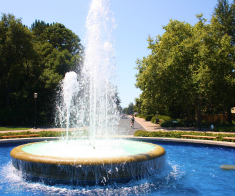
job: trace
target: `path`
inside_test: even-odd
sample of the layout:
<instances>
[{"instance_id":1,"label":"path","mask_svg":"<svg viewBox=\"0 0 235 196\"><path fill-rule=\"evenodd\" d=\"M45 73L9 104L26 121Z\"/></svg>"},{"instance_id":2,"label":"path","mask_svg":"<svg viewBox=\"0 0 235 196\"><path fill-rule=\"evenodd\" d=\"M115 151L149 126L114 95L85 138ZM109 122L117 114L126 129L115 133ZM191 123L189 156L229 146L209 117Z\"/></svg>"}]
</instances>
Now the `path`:
<instances>
[{"instance_id":1,"label":"path","mask_svg":"<svg viewBox=\"0 0 235 196\"><path fill-rule=\"evenodd\" d=\"M199 131L198 129L191 127L160 127L160 125L151 123L151 121L146 121L146 120L142 118L136 117L135 118L134 128L131 128L130 124L130 120L131 116L127 116L127 118L123 119L120 120L119 123L117 130L117 135L133 135L135 131L139 130L154 131ZM66 129L64 128L58 128L44 127L40 127L36 129L23 130L5 131L0 131L0 133L13 132L31 131L31 132L50 131L66 131ZM215 132L209 130L209 128L201 131L211 133L218 134L218 132ZM235 134L232 132L219 132L221 134L225 133L230 134ZM72 131L75 129L69 129Z\"/></svg>"}]
</instances>

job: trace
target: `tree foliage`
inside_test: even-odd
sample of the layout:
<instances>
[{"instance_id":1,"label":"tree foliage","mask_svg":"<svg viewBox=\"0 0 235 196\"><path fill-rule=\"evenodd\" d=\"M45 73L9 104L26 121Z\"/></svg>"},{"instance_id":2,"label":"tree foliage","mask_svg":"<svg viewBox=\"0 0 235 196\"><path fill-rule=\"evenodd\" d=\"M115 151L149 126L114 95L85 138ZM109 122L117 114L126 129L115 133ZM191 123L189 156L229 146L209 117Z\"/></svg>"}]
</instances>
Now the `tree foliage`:
<instances>
[{"instance_id":1,"label":"tree foliage","mask_svg":"<svg viewBox=\"0 0 235 196\"><path fill-rule=\"evenodd\" d=\"M35 21L30 28L23 25L21 20L10 14L2 14L0 25L0 97L1 95L0 106L1 125L16 124L32 125L34 120L34 104L33 93L38 92L38 107L37 107L39 123L43 124L47 124L51 123L55 89L59 82L64 76L66 72L77 69L76 67L82 59L83 47L78 36L68 29L63 24L57 23L49 24L39 20Z\"/></svg>"},{"instance_id":2,"label":"tree foliage","mask_svg":"<svg viewBox=\"0 0 235 196\"><path fill-rule=\"evenodd\" d=\"M223 32L232 37L231 43L234 45L235 43L235 1L233 0L233 3L231 4L230 5L228 0L218 0L217 6L216 6L214 11L214 15L217 16L218 20L221 25L219 28L219 30Z\"/></svg>"},{"instance_id":3,"label":"tree foliage","mask_svg":"<svg viewBox=\"0 0 235 196\"><path fill-rule=\"evenodd\" d=\"M141 60L136 60L138 73L136 76L136 86L143 91L141 95L142 101L142 112L146 112L146 108L148 108L147 114L151 114L150 110L157 110L162 114L167 114L176 118L182 118L186 117L191 120L195 113L199 124L201 112L205 113L218 112L227 108L234 107L235 101L233 96L235 87L234 62L233 56L234 52L234 48L231 44L231 37L223 32L220 31L221 25L217 16L213 16L210 23L205 20L202 15L197 15L199 21L193 26L187 23L174 20L170 20L169 24L163 27L165 33L161 36L157 36L156 39L149 37L148 41L151 54Z\"/></svg>"},{"instance_id":4,"label":"tree foliage","mask_svg":"<svg viewBox=\"0 0 235 196\"><path fill-rule=\"evenodd\" d=\"M132 115L134 111L134 104L132 102L128 105L129 106L123 109L123 113L127 114Z\"/></svg>"}]
</instances>

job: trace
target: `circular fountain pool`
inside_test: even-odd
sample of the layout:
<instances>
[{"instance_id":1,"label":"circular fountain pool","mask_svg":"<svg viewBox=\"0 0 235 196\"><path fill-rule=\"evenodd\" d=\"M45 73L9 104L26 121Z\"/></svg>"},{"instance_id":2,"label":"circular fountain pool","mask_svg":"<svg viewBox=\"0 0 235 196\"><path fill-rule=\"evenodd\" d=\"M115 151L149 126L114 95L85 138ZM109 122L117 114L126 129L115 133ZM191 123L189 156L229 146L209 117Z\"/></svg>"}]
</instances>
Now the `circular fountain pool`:
<instances>
[{"instance_id":1,"label":"circular fountain pool","mask_svg":"<svg viewBox=\"0 0 235 196\"><path fill-rule=\"evenodd\" d=\"M4 144L0 143L0 195L21 195L26 196L37 195L41 196L48 195L58 195L62 196L69 195L147 195L201 195L233 195L235 190L234 183L235 170L225 170L220 168L220 166L226 164L235 165L235 149L208 145L173 143L159 142L158 140L157 144L162 146L167 152L165 155L166 163L165 173L159 174L157 173L148 177L139 180L135 180L125 183L116 183L105 186L86 186L58 184L51 185L47 185L39 181L39 182L32 181L24 178L21 174L22 173L14 168L11 163L10 151L17 146L23 143L12 143Z\"/></svg>"},{"instance_id":2,"label":"circular fountain pool","mask_svg":"<svg viewBox=\"0 0 235 196\"><path fill-rule=\"evenodd\" d=\"M164 159L165 150L160 146L155 144L135 141L121 140L96 140L95 144L91 145L89 140L76 140L72 141L56 141L32 143L16 147L11 151L12 163L14 167L26 175L48 180L58 180L62 183L67 182L74 184L86 185L89 184L105 184L114 180L116 182L142 178L150 175L151 171L161 170L164 166L165 158Z\"/></svg>"}]
</instances>

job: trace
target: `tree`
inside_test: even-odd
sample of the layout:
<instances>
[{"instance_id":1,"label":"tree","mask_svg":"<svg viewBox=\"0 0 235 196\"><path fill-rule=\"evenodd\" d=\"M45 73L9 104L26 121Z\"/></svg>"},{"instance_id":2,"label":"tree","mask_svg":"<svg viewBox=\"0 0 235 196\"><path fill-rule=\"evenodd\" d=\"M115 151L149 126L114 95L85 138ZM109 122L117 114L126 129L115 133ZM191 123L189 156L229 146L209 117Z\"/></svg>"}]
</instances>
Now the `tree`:
<instances>
[{"instance_id":1,"label":"tree","mask_svg":"<svg viewBox=\"0 0 235 196\"><path fill-rule=\"evenodd\" d=\"M35 36L39 39L41 34L43 33L45 29L49 27L51 25L48 23L43 22L45 21L36 20L35 21L31 26L31 31L33 31L34 35L37 35Z\"/></svg>"},{"instance_id":2,"label":"tree","mask_svg":"<svg viewBox=\"0 0 235 196\"><path fill-rule=\"evenodd\" d=\"M143 100L140 98L135 98L135 100L134 111L135 111L139 114L141 114L141 108Z\"/></svg>"},{"instance_id":3,"label":"tree","mask_svg":"<svg viewBox=\"0 0 235 196\"><path fill-rule=\"evenodd\" d=\"M134 104L131 102L128 106L128 107L123 109L123 113L128 114L133 114L133 110Z\"/></svg>"},{"instance_id":4,"label":"tree","mask_svg":"<svg viewBox=\"0 0 235 196\"><path fill-rule=\"evenodd\" d=\"M21 23L21 19L16 19L12 14L2 14L0 25L0 98L0 125L19 125L32 125L34 120L33 116L34 110L34 104L33 93L38 92L38 105L37 109L38 113L38 122L45 125L53 123L53 111L55 100L54 101L56 88L66 72L73 70L77 70L77 66L81 64L83 52L83 46L81 45L79 37L63 25L58 23L49 24L42 21L36 20L30 29Z\"/></svg>"},{"instance_id":5,"label":"tree","mask_svg":"<svg viewBox=\"0 0 235 196\"><path fill-rule=\"evenodd\" d=\"M169 105L180 105L183 110L192 102L190 94L192 93L193 87L191 89L192 81L188 80L190 78L190 74L189 67L192 60L193 51L191 50L189 42L192 36L192 27L187 23L176 21L171 20L169 24L163 28L167 31L161 36L157 36L155 41L149 37L149 49L151 49L151 54L147 58L143 58L143 61L137 61L139 72L137 75L137 81L136 86L140 88L143 91L142 96L144 100L144 104L149 108L148 105L152 105L155 109L151 112L156 112L156 109L165 113L169 112ZM168 108L164 107L168 105ZM175 113L173 116L177 116Z\"/></svg>"},{"instance_id":6,"label":"tree","mask_svg":"<svg viewBox=\"0 0 235 196\"><path fill-rule=\"evenodd\" d=\"M62 79L68 71L74 71L78 69L78 66L81 66L82 57L83 53L83 46L81 45L79 37L70 30L66 28L63 24L57 23L49 24L42 21L36 21L31 25L31 29L35 37L35 42L38 48L38 52L40 55L40 68L38 71L38 81L37 90L44 101L41 105L43 107L41 110L43 114L45 121L52 120L52 112L54 107L55 99L55 90L57 86Z\"/></svg>"},{"instance_id":7,"label":"tree","mask_svg":"<svg viewBox=\"0 0 235 196\"><path fill-rule=\"evenodd\" d=\"M214 14L218 19L218 20L221 25L217 27L220 29L217 29L223 32L223 33L228 35L232 37L231 42L232 46L233 45L235 44L235 1L233 0L233 3L231 4L230 5L228 0L218 0L217 6L215 7Z\"/></svg>"},{"instance_id":8,"label":"tree","mask_svg":"<svg viewBox=\"0 0 235 196\"><path fill-rule=\"evenodd\" d=\"M137 68L140 72L136 75L137 79L136 86L143 91L141 95L143 99L142 108L148 109L155 108L174 117L186 117L190 120L192 116L192 105L197 116L198 123L200 126L201 111L205 112L210 104L217 105L224 103L231 107L234 100L230 92L233 92L234 86L233 58L230 54L234 54L234 48L231 44L231 37L221 34L218 25L218 21L216 17L212 17L211 24L206 24L206 20L199 15L199 21L194 27L187 23L173 20L166 26L164 26L165 32L162 36L157 36L155 41L149 37L149 49L151 49L151 54L146 58L137 61Z\"/></svg>"},{"instance_id":9,"label":"tree","mask_svg":"<svg viewBox=\"0 0 235 196\"><path fill-rule=\"evenodd\" d=\"M10 109L11 101L15 101L19 96L22 92L22 86L25 81L27 81L27 85L31 85L29 83L32 73L35 68L32 62L35 60L36 52L33 42L33 36L30 32L27 27L22 24L21 19L16 19L13 15L9 14L3 14L1 18L0 24L1 40L1 57L0 61L1 67L0 65L1 83L1 96L5 98L6 102L1 104L2 108Z\"/></svg>"},{"instance_id":10,"label":"tree","mask_svg":"<svg viewBox=\"0 0 235 196\"><path fill-rule=\"evenodd\" d=\"M229 4L228 0L218 0L218 3L216 8L215 6L214 15L218 20L217 28L220 30L222 35L224 35L226 34L231 37L231 44L234 45L235 43L235 2L234 0L232 4ZM231 124L232 123L231 106L233 107L235 103L231 104L226 108L228 116L228 120ZM234 54L230 53L232 54L228 54L228 58L232 58L230 57ZM224 108L223 109L223 115L224 113ZM222 106L225 107L224 105ZM229 101L231 101L230 99Z\"/></svg>"}]
</instances>

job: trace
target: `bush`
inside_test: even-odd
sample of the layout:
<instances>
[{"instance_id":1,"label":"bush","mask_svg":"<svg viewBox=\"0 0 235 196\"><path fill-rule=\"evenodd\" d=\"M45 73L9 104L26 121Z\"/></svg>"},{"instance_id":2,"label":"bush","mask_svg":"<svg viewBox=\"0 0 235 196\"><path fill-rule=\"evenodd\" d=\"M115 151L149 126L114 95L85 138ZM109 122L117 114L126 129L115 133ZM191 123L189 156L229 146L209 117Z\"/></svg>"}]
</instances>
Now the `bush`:
<instances>
[{"instance_id":1,"label":"bush","mask_svg":"<svg viewBox=\"0 0 235 196\"><path fill-rule=\"evenodd\" d=\"M235 134L217 134L201 132L196 132L192 131L188 132L184 131L170 131L166 132L158 131L151 132L139 130L134 133L134 136L143 137L159 137L176 138L181 138L181 135L192 135L209 136L218 136L219 138L213 140L222 141L227 141L229 140L224 140L223 137L235 137Z\"/></svg>"},{"instance_id":2,"label":"bush","mask_svg":"<svg viewBox=\"0 0 235 196\"><path fill-rule=\"evenodd\" d=\"M214 125L214 127L213 131L218 132L235 132L235 125Z\"/></svg>"},{"instance_id":3,"label":"bush","mask_svg":"<svg viewBox=\"0 0 235 196\"><path fill-rule=\"evenodd\" d=\"M158 119L156 119L156 116L153 116L151 120L151 123L153 123L157 124L161 121Z\"/></svg>"},{"instance_id":4,"label":"bush","mask_svg":"<svg viewBox=\"0 0 235 196\"><path fill-rule=\"evenodd\" d=\"M163 119L161 120L167 121L171 120L171 117L170 116L162 115L158 115L158 119Z\"/></svg>"},{"instance_id":5,"label":"bush","mask_svg":"<svg viewBox=\"0 0 235 196\"><path fill-rule=\"evenodd\" d=\"M137 117L141 118L145 118L144 117L142 114L138 114Z\"/></svg>"},{"instance_id":6,"label":"bush","mask_svg":"<svg viewBox=\"0 0 235 196\"><path fill-rule=\"evenodd\" d=\"M176 138L181 138L181 135L188 134L196 135L197 134L198 136L198 133L193 132L177 131L172 131L168 132L156 131L152 132L137 130L134 134L134 136L145 137L161 137Z\"/></svg>"},{"instance_id":7,"label":"bush","mask_svg":"<svg viewBox=\"0 0 235 196\"><path fill-rule=\"evenodd\" d=\"M146 121L151 121L151 120L154 115L147 115L145 118Z\"/></svg>"},{"instance_id":8,"label":"bush","mask_svg":"<svg viewBox=\"0 0 235 196\"><path fill-rule=\"evenodd\" d=\"M40 137L61 137L62 136L62 132L52 131L42 131L40 132L39 133Z\"/></svg>"},{"instance_id":9,"label":"bush","mask_svg":"<svg viewBox=\"0 0 235 196\"><path fill-rule=\"evenodd\" d=\"M180 119L175 120L171 119L171 120L164 121L160 120L160 126L163 127L184 127L185 125L184 126L184 121ZM174 123L172 122L177 121Z\"/></svg>"},{"instance_id":10,"label":"bush","mask_svg":"<svg viewBox=\"0 0 235 196\"><path fill-rule=\"evenodd\" d=\"M172 127L173 125L172 121L168 121L170 120L166 121L162 120L161 122L160 120L160 126L163 127Z\"/></svg>"},{"instance_id":11,"label":"bush","mask_svg":"<svg viewBox=\"0 0 235 196\"><path fill-rule=\"evenodd\" d=\"M156 116L153 116L151 120L151 123L156 123Z\"/></svg>"},{"instance_id":12,"label":"bush","mask_svg":"<svg viewBox=\"0 0 235 196\"><path fill-rule=\"evenodd\" d=\"M66 132L56 131L43 131L45 130L38 132L40 138L41 137L62 137L62 135L66 136ZM21 132L13 132L1 133L0 131L0 137L3 136L18 135L26 135L35 134L35 132L27 131L28 132L24 131L23 131ZM81 136L87 136L89 135L87 130L83 130L85 131L82 131L78 137ZM69 136L73 136L73 132L69 132Z\"/></svg>"},{"instance_id":13,"label":"bush","mask_svg":"<svg viewBox=\"0 0 235 196\"><path fill-rule=\"evenodd\" d=\"M147 131L137 130L134 134L134 136L139 137L149 137L149 132Z\"/></svg>"}]
</instances>

